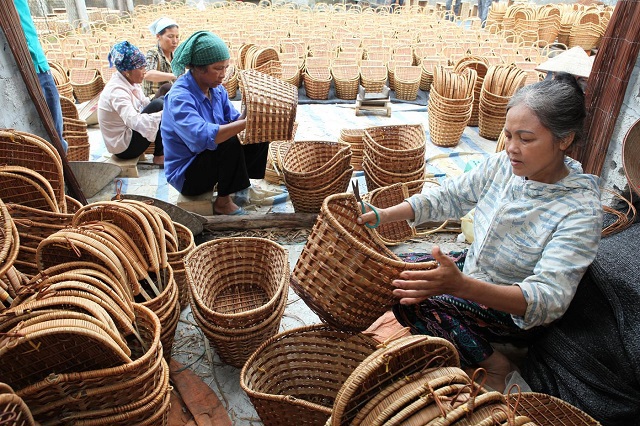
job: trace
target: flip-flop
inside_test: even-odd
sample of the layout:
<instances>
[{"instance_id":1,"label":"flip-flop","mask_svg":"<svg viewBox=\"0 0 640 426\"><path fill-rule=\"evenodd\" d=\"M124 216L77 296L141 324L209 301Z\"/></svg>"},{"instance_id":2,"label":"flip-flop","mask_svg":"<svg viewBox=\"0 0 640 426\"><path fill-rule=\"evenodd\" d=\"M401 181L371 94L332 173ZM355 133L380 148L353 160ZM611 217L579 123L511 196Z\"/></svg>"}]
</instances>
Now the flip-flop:
<instances>
[{"instance_id":1,"label":"flip-flop","mask_svg":"<svg viewBox=\"0 0 640 426\"><path fill-rule=\"evenodd\" d=\"M214 215L232 215L230 216L239 215L247 215L248 213L244 208L240 207L237 207L239 208L232 212L227 214L221 213L219 213L214 210Z\"/></svg>"}]
</instances>

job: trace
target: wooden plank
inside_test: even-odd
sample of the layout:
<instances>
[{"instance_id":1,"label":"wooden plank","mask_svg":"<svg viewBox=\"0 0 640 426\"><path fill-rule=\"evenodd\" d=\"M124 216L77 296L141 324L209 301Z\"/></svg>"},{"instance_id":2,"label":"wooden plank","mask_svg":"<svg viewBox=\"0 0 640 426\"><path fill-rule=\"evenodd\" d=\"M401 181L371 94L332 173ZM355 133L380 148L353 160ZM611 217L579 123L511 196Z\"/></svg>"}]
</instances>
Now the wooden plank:
<instances>
[{"instance_id":1,"label":"wooden plank","mask_svg":"<svg viewBox=\"0 0 640 426\"><path fill-rule=\"evenodd\" d=\"M212 231L247 230L254 229L277 228L295 229L296 228L311 228L315 223L317 218L317 214L309 213L270 213L266 214L253 214L233 216L234 215L224 215L206 216L207 221L204 225L205 229ZM428 222L421 225L420 228L434 228L440 226L442 222ZM447 229L454 228L458 228L459 233L460 221L449 220Z\"/></svg>"},{"instance_id":2,"label":"wooden plank","mask_svg":"<svg viewBox=\"0 0 640 426\"><path fill-rule=\"evenodd\" d=\"M137 165L139 158L130 159L126 160L121 159L112 155L104 162L118 165L121 169L121 173L117 176L125 178L135 178L139 177Z\"/></svg>"}]
</instances>

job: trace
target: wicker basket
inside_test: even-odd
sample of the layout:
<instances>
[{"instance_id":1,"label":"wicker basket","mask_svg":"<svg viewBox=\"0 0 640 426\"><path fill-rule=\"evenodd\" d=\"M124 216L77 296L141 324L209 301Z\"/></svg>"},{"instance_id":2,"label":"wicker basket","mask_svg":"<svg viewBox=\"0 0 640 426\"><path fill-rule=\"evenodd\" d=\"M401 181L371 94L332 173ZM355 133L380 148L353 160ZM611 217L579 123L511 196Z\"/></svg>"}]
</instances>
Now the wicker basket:
<instances>
[{"instance_id":1,"label":"wicker basket","mask_svg":"<svg viewBox=\"0 0 640 426\"><path fill-rule=\"evenodd\" d=\"M337 98L342 99L351 100L356 99L360 80L360 73L358 64L352 65L336 65L332 66L331 71L333 77Z\"/></svg>"},{"instance_id":2,"label":"wicker basket","mask_svg":"<svg viewBox=\"0 0 640 426\"><path fill-rule=\"evenodd\" d=\"M370 191L378 187L368 186L371 179L375 182L383 184L382 186L392 185L398 183L406 183L422 179L424 178L425 168L424 162L419 168L406 172L395 172L386 170L379 166L369 159L366 152L362 163L368 190Z\"/></svg>"},{"instance_id":3,"label":"wicker basket","mask_svg":"<svg viewBox=\"0 0 640 426\"><path fill-rule=\"evenodd\" d=\"M36 172L24 167L18 166L0 166L0 198L8 203L14 203L37 209L58 213L60 210L53 189L43 176Z\"/></svg>"},{"instance_id":4,"label":"wicker basket","mask_svg":"<svg viewBox=\"0 0 640 426\"><path fill-rule=\"evenodd\" d=\"M22 399L14 393L9 386L2 383L0 383L1 388L0 389L0 417L7 426L35 426L35 422L29 409Z\"/></svg>"},{"instance_id":5,"label":"wicker basket","mask_svg":"<svg viewBox=\"0 0 640 426\"><path fill-rule=\"evenodd\" d=\"M339 176L334 180L325 184L324 186L310 190L299 189L293 186L287 186L288 193L294 208L294 212L305 213L318 213L324 201L328 196L345 192L353 174L353 167L349 165L349 167Z\"/></svg>"},{"instance_id":6,"label":"wicker basket","mask_svg":"<svg viewBox=\"0 0 640 426\"><path fill-rule=\"evenodd\" d=\"M298 189L307 190L313 190L331 183L337 179L349 166L351 159L351 147L347 143L316 141L299 141L292 144L281 161L282 169L285 183Z\"/></svg>"},{"instance_id":7,"label":"wicker basket","mask_svg":"<svg viewBox=\"0 0 640 426\"><path fill-rule=\"evenodd\" d=\"M178 238L178 245L177 250L167 253L169 265L173 268L174 280L177 286L179 294L179 303L182 310L189 304L188 287L184 262L184 257L195 248L195 243L193 234L190 229L185 226L178 223L174 223Z\"/></svg>"},{"instance_id":8,"label":"wicker basket","mask_svg":"<svg viewBox=\"0 0 640 426\"><path fill-rule=\"evenodd\" d=\"M95 69L69 69L69 79L72 86L74 95L77 101L80 103L88 101L100 94L105 84L100 71Z\"/></svg>"},{"instance_id":9,"label":"wicker basket","mask_svg":"<svg viewBox=\"0 0 640 426\"><path fill-rule=\"evenodd\" d=\"M416 99L420 87L421 77L421 67L417 66L395 66L395 84L396 98L398 99L412 101Z\"/></svg>"},{"instance_id":10,"label":"wicker basket","mask_svg":"<svg viewBox=\"0 0 640 426\"><path fill-rule=\"evenodd\" d=\"M208 242L197 247L185 257L184 262L189 286L192 309L201 327L224 362L237 366L242 365L259 344L277 332L287 296L289 271L287 252L279 245L264 238L222 238Z\"/></svg>"},{"instance_id":11,"label":"wicker basket","mask_svg":"<svg viewBox=\"0 0 640 426\"><path fill-rule=\"evenodd\" d=\"M265 426L321 425L328 419L333 405L335 396L346 379L359 364L376 349L376 341L362 334L352 334L335 330L323 325L314 325L286 331L275 336L262 344L247 361L242 370L240 377L241 388L246 392Z\"/></svg>"},{"instance_id":12,"label":"wicker basket","mask_svg":"<svg viewBox=\"0 0 640 426\"><path fill-rule=\"evenodd\" d=\"M72 119L77 120L79 119L78 110L73 100L72 100L61 95L60 100L63 118L68 118Z\"/></svg>"},{"instance_id":13,"label":"wicker basket","mask_svg":"<svg viewBox=\"0 0 640 426\"><path fill-rule=\"evenodd\" d=\"M350 144L352 153L351 164L356 171L362 170L362 166L364 146L363 138L364 136L364 129L342 129L340 135L339 141L342 141Z\"/></svg>"},{"instance_id":14,"label":"wicker basket","mask_svg":"<svg viewBox=\"0 0 640 426\"><path fill-rule=\"evenodd\" d=\"M240 71L240 79L242 83L242 91L243 107L247 113L247 120L246 129L242 134L241 143L246 144L259 143L268 141L285 140L292 140L298 100L298 92L296 87L279 79L267 75L254 70Z\"/></svg>"},{"instance_id":15,"label":"wicker basket","mask_svg":"<svg viewBox=\"0 0 640 426\"><path fill-rule=\"evenodd\" d=\"M381 93L386 83L387 79L388 72L386 66L363 66L360 68L361 78L361 82L366 92L371 93Z\"/></svg>"},{"instance_id":16,"label":"wicker basket","mask_svg":"<svg viewBox=\"0 0 640 426\"><path fill-rule=\"evenodd\" d=\"M460 367L458 353L454 346L445 339L427 336L408 336L396 340L376 350L359 365L347 379L341 388L336 397L332 412L331 426L358 424L351 422L357 418L362 419L367 414L358 412L388 387L400 381L408 382L415 379L416 375L434 368L451 367ZM427 393L429 389L423 389L423 393Z\"/></svg>"},{"instance_id":17,"label":"wicker basket","mask_svg":"<svg viewBox=\"0 0 640 426\"><path fill-rule=\"evenodd\" d=\"M291 279L292 288L325 323L344 330L364 330L390 308L397 300L392 294L391 282L402 270L422 270L434 267L433 263L409 264L401 261L388 249L370 229L356 223L356 219L361 213L354 196L350 194L336 194L326 198L311 234L295 266Z\"/></svg>"},{"instance_id":18,"label":"wicker basket","mask_svg":"<svg viewBox=\"0 0 640 426\"><path fill-rule=\"evenodd\" d=\"M280 61L275 60L271 60L267 62L255 67L254 69L259 72L266 74L275 78L282 79L282 65Z\"/></svg>"},{"instance_id":19,"label":"wicker basket","mask_svg":"<svg viewBox=\"0 0 640 426\"><path fill-rule=\"evenodd\" d=\"M640 128L640 120L637 120L629 129L624 137L622 151L622 161L625 175L629 185L629 189L637 194L640 194Z\"/></svg>"},{"instance_id":20,"label":"wicker basket","mask_svg":"<svg viewBox=\"0 0 640 426\"><path fill-rule=\"evenodd\" d=\"M370 127L365 129L364 142L364 154L374 163L379 167L390 172L411 172L415 171L424 165L424 155L426 147L426 136L424 128L421 124L414 124L412 125L395 125Z\"/></svg>"},{"instance_id":21,"label":"wicker basket","mask_svg":"<svg viewBox=\"0 0 640 426\"><path fill-rule=\"evenodd\" d=\"M516 414L529 417L533 423L539 426L554 426L562 424L568 424L578 426L600 426L600 423L584 412L576 407L558 398L545 394L533 392L524 392L522 393L513 393L507 395L507 401Z\"/></svg>"},{"instance_id":22,"label":"wicker basket","mask_svg":"<svg viewBox=\"0 0 640 426\"><path fill-rule=\"evenodd\" d=\"M307 66L306 70L303 76L305 91L306 96L311 99L318 100L324 100L328 99L330 89L332 80L331 73L328 67L311 67Z\"/></svg>"},{"instance_id":23,"label":"wicker basket","mask_svg":"<svg viewBox=\"0 0 640 426\"><path fill-rule=\"evenodd\" d=\"M236 98L239 81L237 69L233 66L229 66L225 74L225 77L222 83L223 87L227 90L228 95L230 99Z\"/></svg>"},{"instance_id":24,"label":"wicker basket","mask_svg":"<svg viewBox=\"0 0 640 426\"><path fill-rule=\"evenodd\" d=\"M288 150L294 142L292 141L274 141L269 144L269 151L267 159L267 164L265 170L265 175L264 179L271 184L281 185L285 184L281 161L285 157Z\"/></svg>"}]
</instances>

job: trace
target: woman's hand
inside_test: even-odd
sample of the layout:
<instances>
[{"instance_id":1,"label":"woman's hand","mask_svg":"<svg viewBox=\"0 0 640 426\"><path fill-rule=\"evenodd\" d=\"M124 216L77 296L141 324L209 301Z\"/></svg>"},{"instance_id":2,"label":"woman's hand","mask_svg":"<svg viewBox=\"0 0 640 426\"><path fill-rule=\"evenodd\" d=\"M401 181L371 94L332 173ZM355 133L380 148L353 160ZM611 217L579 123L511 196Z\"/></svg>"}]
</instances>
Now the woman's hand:
<instances>
[{"instance_id":1,"label":"woman's hand","mask_svg":"<svg viewBox=\"0 0 640 426\"><path fill-rule=\"evenodd\" d=\"M247 112L246 108L243 108L242 112L239 118L238 119L238 120L242 120L246 119Z\"/></svg>"},{"instance_id":2,"label":"woman's hand","mask_svg":"<svg viewBox=\"0 0 640 426\"><path fill-rule=\"evenodd\" d=\"M455 295L465 284L464 275L458 268L453 260L448 256L442 253L438 246L434 246L432 250L432 254L438 263L438 267L434 269L421 271L403 271L400 275L399 279L393 280L392 285L396 287L393 291L393 295L400 298L400 304L415 304L423 301L430 297L444 294Z\"/></svg>"},{"instance_id":3,"label":"woman's hand","mask_svg":"<svg viewBox=\"0 0 640 426\"><path fill-rule=\"evenodd\" d=\"M379 220L378 218L372 209L365 204L366 208L368 211L357 218L356 222L361 225L366 224L374 225L377 223L381 225L382 221L382 209L377 210L380 216ZM378 219L380 222L378 223Z\"/></svg>"}]
</instances>

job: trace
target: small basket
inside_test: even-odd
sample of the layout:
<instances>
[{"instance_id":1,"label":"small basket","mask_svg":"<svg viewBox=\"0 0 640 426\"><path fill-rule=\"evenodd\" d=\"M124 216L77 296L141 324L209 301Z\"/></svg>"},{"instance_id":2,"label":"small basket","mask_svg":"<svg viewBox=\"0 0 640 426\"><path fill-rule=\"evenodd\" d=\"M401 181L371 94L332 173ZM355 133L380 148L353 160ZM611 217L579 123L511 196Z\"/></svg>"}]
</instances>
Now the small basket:
<instances>
[{"instance_id":1,"label":"small basket","mask_svg":"<svg viewBox=\"0 0 640 426\"><path fill-rule=\"evenodd\" d=\"M416 99L420 87L421 77L421 67L417 66L395 66L395 84L396 98L398 99L412 101Z\"/></svg>"},{"instance_id":2,"label":"small basket","mask_svg":"<svg viewBox=\"0 0 640 426\"><path fill-rule=\"evenodd\" d=\"M308 426L324 424L331 412L335 396L344 382L358 365L375 350L377 342L362 334L353 334L335 330L323 325L313 325L286 331L275 336L262 344L247 361L241 372L240 381L242 389L246 392L265 426Z\"/></svg>"},{"instance_id":3,"label":"small basket","mask_svg":"<svg viewBox=\"0 0 640 426\"><path fill-rule=\"evenodd\" d=\"M305 91L306 96L311 99L318 100L324 100L328 99L330 89L332 80L331 74L328 67L307 67L307 68L303 76Z\"/></svg>"},{"instance_id":4,"label":"small basket","mask_svg":"<svg viewBox=\"0 0 640 426\"><path fill-rule=\"evenodd\" d=\"M357 98L360 77L359 66L355 64L353 65L336 65L332 66L331 71L334 81L336 95L339 99L352 100Z\"/></svg>"},{"instance_id":5,"label":"small basket","mask_svg":"<svg viewBox=\"0 0 640 426\"><path fill-rule=\"evenodd\" d=\"M247 113L246 127L242 135L241 141L244 145L278 140L292 140L298 100L298 92L296 87L289 83L254 70L240 71L240 79L242 83L242 97L243 107Z\"/></svg>"},{"instance_id":6,"label":"small basket","mask_svg":"<svg viewBox=\"0 0 640 426\"><path fill-rule=\"evenodd\" d=\"M361 77L361 81L362 85L367 93L380 93L382 92L387 80L388 71L386 66L362 66L360 69Z\"/></svg>"},{"instance_id":7,"label":"small basket","mask_svg":"<svg viewBox=\"0 0 640 426\"><path fill-rule=\"evenodd\" d=\"M396 303L398 299L392 294L393 288L390 283L404 270L423 270L435 267L435 263L414 264L402 262L388 249L372 230L356 223L356 219L361 213L353 194L342 193L329 196L324 200L320 213L304 248L294 268L291 279L292 288L321 319L328 324L343 330L364 330Z\"/></svg>"},{"instance_id":8,"label":"small basket","mask_svg":"<svg viewBox=\"0 0 640 426\"><path fill-rule=\"evenodd\" d=\"M175 222L174 225L178 239L178 246L176 251L171 252L167 252L168 262L172 269L174 276L174 280L178 288L179 296L179 303L182 310L189 304L188 287L184 262L184 257L195 248L195 243L193 234L190 229L185 226Z\"/></svg>"}]
</instances>

